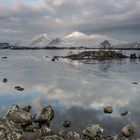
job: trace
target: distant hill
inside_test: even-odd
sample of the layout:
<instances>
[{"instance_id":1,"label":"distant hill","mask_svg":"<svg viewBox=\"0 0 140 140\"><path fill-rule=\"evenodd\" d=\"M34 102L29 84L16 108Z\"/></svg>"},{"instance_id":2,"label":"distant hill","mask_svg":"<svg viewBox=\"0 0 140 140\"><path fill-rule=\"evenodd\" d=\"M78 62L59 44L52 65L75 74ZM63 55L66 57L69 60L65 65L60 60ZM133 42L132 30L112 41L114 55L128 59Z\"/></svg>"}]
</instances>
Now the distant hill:
<instances>
[{"instance_id":1,"label":"distant hill","mask_svg":"<svg viewBox=\"0 0 140 140\"><path fill-rule=\"evenodd\" d=\"M51 37L46 34L37 35L32 38L31 38L24 40L16 41L16 43L8 44L10 43L0 43L0 49L5 49L9 48L14 49L51 49L55 48L53 49L74 48L80 48L78 47L85 48L99 48L102 46L100 45L102 41L108 40L111 44L112 46L110 47L115 48L122 48L126 49L129 48L140 49L140 42L136 42L130 43L129 42L115 39L112 38L104 35L96 34L88 35L81 32L76 31L66 36L54 38Z\"/></svg>"}]
</instances>

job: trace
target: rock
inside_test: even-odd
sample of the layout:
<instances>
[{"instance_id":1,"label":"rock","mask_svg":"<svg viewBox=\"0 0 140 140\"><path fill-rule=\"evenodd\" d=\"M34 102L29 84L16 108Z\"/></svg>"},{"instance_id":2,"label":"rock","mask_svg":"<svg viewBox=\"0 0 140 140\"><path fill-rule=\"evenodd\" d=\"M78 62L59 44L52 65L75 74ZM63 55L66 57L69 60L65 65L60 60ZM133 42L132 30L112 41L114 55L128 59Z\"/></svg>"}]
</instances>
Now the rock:
<instances>
[{"instance_id":1,"label":"rock","mask_svg":"<svg viewBox=\"0 0 140 140\"><path fill-rule=\"evenodd\" d=\"M67 140L79 140L80 138L80 134L79 134L76 132L68 131L64 130L60 130L58 134L59 136Z\"/></svg>"},{"instance_id":2,"label":"rock","mask_svg":"<svg viewBox=\"0 0 140 140\"><path fill-rule=\"evenodd\" d=\"M4 80L3 78L3 83L7 83L8 80L5 78Z\"/></svg>"},{"instance_id":3,"label":"rock","mask_svg":"<svg viewBox=\"0 0 140 140\"><path fill-rule=\"evenodd\" d=\"M114 135L107 137L106 140L126 140L126 138L120 135L114 134Z\"/></svg>"},{"instance_id":4,"label":"rock","mask_svg":"<svg viewBox=\"0 0 140 140\"><path fill-rule=\"evenodd\" d=\"M46 105L48 106L43 107L41 111L37 113L34 117L34 121L40 123L51 123L49 122L53 119L54 115L54 110L53 109L50 105Z\"/></svg>"},{"instance_id":5,"label":"rock","mask_svg":"<svg viewBox=\"0 0 140 140\"><path fill-rule=\"evenodd\" d=\"M8 59L7 58L6 56L4 56L0 58L4 59Z\"/></svg>"},{"instance_id":6,"label":"rock","mask_svg":"<svg viewBox=\"0 0 140 140\"><path fill-rule=\"evenodd\" d=\"M88 126L83 130L83 134L93 140L103 140L103 128L102 128L97 124L92 124Z\"/></svg>"},{"instance_id":7,"label":"rock","mask_svg":"<svg viewBox=\"0 0 140 140\"><path fill-rule=\"evenodd\" d=\"M39 123L33 123L33 124L25 128L27 129L24 129L28 132L35 132L39 130L40 128L40 127Z\"/></svg>"},{"instance_id":8,"label":"rock","mask_svg":"<svg viewBox=\"0 0 140 140\"><path fill-rule=\"evenodd\" d=\"M16 86L15 89L19 91L23 91L25 89L19 86Z\"/></svg>"},{"instance_id":9,"label":"rock","mask_svg":"<svg viewBox=\"0 0 140 140\"><path fill-rule=\"evenodd\" d=\"M55 60L55 58L52 58L53 63Z\"/></svg>"},{"instance_id":10,"label":"rock","mask_svg":"<svg viewBox=\"0 0 140 140\"><path fill-rule=\"evenodd\" d=\"M23 111L30 112L30 111L32 107L29 105L25 105L22 109Z\"/></svg>"},{"instance_id":11,"label":"rock","mask_svg":"<svg viewBox=\"0 0 140 140\"><path fill-rule=\"evenodd\" d=\"M121 112L120 115L122 116L126 116L128 113L128 111L124 111L126 112Z\"/></svg>"},{"instance_id":12,"label":"rock","mask_svg":"<svg viewBox=\"0 0 140 140\"><path fill-rule=\"evenodd\" d=\"M59 60L59 56L54 56L55 61L56 60Z\"/></svg>"},{"instance_id":13,"label":"rock","mask_svg":"<svg viewBox=\"0 0 140 140\"><path fill-rule=\"evenodd\" d=\"M121 131L123 135L124 136L128 138L129 137L133 136L135 133L134 128L130 125L128 125L124 127L123 128Z\"/></svg>"},{"instance_id":14,"label":"rock","mask_svg":"<svg viewBox=\"0 0 140 140\"><path fill-rule=\"evenodd\" d=\"M47 125L43 125L42 127L41 125L40 134L42 136L49 136L53 135L53 130L49 128L48 127Z\"/></svg>"},{"instance_id":15,"label":"rock","mask_svg":"<svg viewBox=\"0 0 140 140\"><path fill-rule=\"evenodd\" d=\"M3 140L24 140L24 134L21 128L17 126L14 126L16 125L12 122L4 119L0 119L0 139Z\"/></svg>"},{"instance_id":16,"label":"rock","mask_svg":"<svg viewBox=\"0 0 140 140\"><path fill-rule=\"evenodd\" d=\"M113 111L113 108L109 106L107 107L106 107L102 110L104 110L104 113L109 113L110 115Z\"/></svg>"},{"instance_id":17,"label":"rock","mask_svg":"<svg viewBox=\"0 0 140 140\"><path fill-rule=\"evenodd\" d=\"M54 56L52 59L53 62L57 60L59 60L59 56Z\"/></svg>"},{"instance_id":18,"label":"rock","mask_svg":"<svg viewBox=\"0 0 140 140\"><path fill-rule=\"evenodd\" d=\"M133 84L137 85L138 83L139 82L134 82L131 84Z\"/></svg>"},{"instance_id":19,"label":"rock","mask_svg":"<svg viewBox=\"0 0 140 140\"><path fill-rule=\"evenodd\" d=\"M105 60L116 59L120 59L127 58L127 56L126 56L121 53L119 53L115 51L111 51L107 50L109 51L102 50L100 51L85 51L78 54L74 54L66 56L63 58L68 58L74 60L85 60L89 59L98 60Z\"/></svg>"},{"instance_id":20,"label":"rock","mask_svg":"<svg viewBox=\"0 0 140 140\"><path fill-rule=\"evenodd\" d=\"M137 59L137 57L135 53L134 53L130 55L130 59Z\"/></svg>"},{"instance_id":21,"label":"rock","mask_svg":"<svg viewBox=\"0 0 140 140\"><path fill-rule=\"evenodd\" d=\"M56 135L52 135L54 136L49 136L43 137L39 140L64 140L64 139Z\"/></svg>"},{"instance_id":22,"label":"rock","mask_svg":"<svg viewBox=\"0 0 140 140\"><path fill-rule=\"evenodd\" d=\"M24 111L21 111L17 105L13 105L8 111L4 117L4 119L8 120L21 125L22 126L27 126L31 124L32 124L32 119L30 114Z\"/></svg>"},{"instance_id":23,"label":"rock","mask_svg":"<svg viewBox=\"0 0 140 140\"><path fill-rule=\"evenodd\" d=\"M67 120L66 120L63 122L63 126L66 127L70 127L71 123L71 121Z\"/></svg>"}]
</instances>

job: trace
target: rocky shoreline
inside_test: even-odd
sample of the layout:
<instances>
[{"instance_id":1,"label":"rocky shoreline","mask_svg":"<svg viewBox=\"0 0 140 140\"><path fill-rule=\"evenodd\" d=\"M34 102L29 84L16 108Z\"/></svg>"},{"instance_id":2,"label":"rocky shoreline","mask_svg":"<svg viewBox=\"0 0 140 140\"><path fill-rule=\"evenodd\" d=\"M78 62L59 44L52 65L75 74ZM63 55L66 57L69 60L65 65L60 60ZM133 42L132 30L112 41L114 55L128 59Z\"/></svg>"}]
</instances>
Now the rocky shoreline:
<instances>
[{"instance_id":1,"label":"rocky shoreline","mask_svg":"<svg viewBox=\"0 0 140 140\"><path fill-rule=\"evenodd\" d=\"M32 116L31 117L30 111L32 107L29 105L24 106L26 107L21 108L20 109L18 105L12 105L3 118L0 118L0 140L125 140L135 134L134 128L130 125L124 126L121 131L120 129L120 134L115 134L105 138L103 129L100 125L96 124L91 124L85 127L85 128L82 133L82 134L72 131L68 131L67 127L70 127L72 122L66 119L63 123L62 128L60 128L59 132L55 133L54 132L50 127L51 122L54 117L54 109L49 105L44 106L40 111ZM109 113L109 114L113 112L113 108L111 107L107 107L103 109L104 113Z\"/></svg>"}]
</instances>

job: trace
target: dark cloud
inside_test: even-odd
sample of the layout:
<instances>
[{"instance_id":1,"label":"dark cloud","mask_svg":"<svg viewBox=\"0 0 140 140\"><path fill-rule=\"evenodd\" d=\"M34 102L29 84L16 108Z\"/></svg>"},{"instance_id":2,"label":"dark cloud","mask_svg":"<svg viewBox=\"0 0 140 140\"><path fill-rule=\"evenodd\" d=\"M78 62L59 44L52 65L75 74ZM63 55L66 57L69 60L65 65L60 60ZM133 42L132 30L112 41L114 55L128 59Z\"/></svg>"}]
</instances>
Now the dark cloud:
<instances>
[{"instance_id":1,"label":"dark cloud","mask_svg":"<svg viewBox=\"0 0 140 140\"><path fill-rule=\"evenodd\" d=\"M34 34L38 34L46 32L46 33L50 33L54 32L58 33L62 32L68 33L77 30L90 33L96 33L109 34L115 37L120 37L120 39L135 40L139 39L140 35L140 4L139 0L127 1L129 0L117 0L119 1L111 0L76 0L78 1L72 0L32 0L31 2L20 0L22 1L14 0L8 0L5 4L3 0L0 0L1 4L0 5L0 38L12 38L33 36Z\"/></svg>"}]
</instances>

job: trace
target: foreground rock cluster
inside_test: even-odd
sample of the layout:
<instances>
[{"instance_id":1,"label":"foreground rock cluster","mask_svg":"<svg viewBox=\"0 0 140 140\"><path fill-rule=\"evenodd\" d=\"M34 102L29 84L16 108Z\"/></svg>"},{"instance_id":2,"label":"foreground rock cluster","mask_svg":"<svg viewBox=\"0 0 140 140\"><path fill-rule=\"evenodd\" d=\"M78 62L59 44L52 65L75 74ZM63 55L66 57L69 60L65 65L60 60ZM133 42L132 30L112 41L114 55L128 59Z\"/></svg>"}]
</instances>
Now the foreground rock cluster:
<instances>
[{"instance_id":1,"label":"foreground rock cluster","mask_svg":"<svg viewBox=\"0 0 140 140\"><path fill-rule=\"evenodd\" d=\"M54 116L54 112L53 108L49 105L44 106L39 112L32 116L30 115L31 106L27 105L25 107L21 108L20 109L18 105L13 105L4 116L3 118L0 118L0 140L124 140L129 137L134 135L134 129L132 126L128 125L123 128L122 127L121 133L123 134L119 135L112 135L109 137L105 137L103 132L103 128L97 124L91 124L86 127L83 131L83 134L78 134L77 132L69 131L67 129L71 124L72 122L68 120L65 120L62 127L59 132L55 133L53 131L49 126ZM104 108L104 113L110 113L114 110L110 107Z\"/></svg>"}]
</instances>

